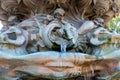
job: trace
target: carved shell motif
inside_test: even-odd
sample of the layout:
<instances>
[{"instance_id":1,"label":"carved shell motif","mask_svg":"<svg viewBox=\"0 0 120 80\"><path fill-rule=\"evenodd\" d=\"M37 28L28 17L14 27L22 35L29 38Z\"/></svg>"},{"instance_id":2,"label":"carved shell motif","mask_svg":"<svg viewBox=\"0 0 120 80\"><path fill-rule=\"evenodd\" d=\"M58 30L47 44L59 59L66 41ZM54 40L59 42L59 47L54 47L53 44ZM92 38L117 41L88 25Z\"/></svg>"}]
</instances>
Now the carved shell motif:
<instances>
[{"instance_id":1,"label":"carved shell motif","mask_svg":"<svg viewBox=\"0 0 120 80\"><path fill-rule=\"evenodd\" d=\"M111 0L44 0L46 1L42 0L0 0L1 4L0 6L3 11L5 11L8 16L5 17L9 17L9 16L13 15L17 16L20 21L25 19L28 18L29 18L37 13L41 13L39 12L46 13L52 13L56 8L60 7L68 11L69 12L69 11L73 11L74 15L78 16L79 18L79 14L80 16L82 12L84 18L87 19L94 19L99 18L99 17L104 19L106 21L105 23L109 22L108 21L104 16L107 16L106 12L113 11L112 15L113 14L114 15L120 11L119 9L120 3L119 5L119 0L113 0L115 1ZM112 18L106 18L110 20ZM72 8L70 7L73 6ZM68 13L71 14L72 14L72 13ZM82 11L83 9L83 13ZM112 17L114 17L113 15Z\"/></svg>"}]
</instances>

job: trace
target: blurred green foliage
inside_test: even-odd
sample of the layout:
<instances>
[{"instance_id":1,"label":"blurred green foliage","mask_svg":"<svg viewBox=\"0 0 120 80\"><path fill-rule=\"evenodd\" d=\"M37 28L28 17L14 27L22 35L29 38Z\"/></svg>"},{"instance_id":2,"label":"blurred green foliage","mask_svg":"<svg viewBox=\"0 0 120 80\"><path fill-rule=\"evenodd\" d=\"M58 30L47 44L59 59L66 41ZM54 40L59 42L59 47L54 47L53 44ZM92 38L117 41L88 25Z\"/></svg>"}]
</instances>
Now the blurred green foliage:
<instances>
[{"instance_id":1,"label":"blurred green foliage","mask_svg":"<svg viewBox=\"0 0 120 80\"><path fill-rule=\"evenodd\" d=\"M119 33L120 33L120 15L116 17L109 21L108 25L108 29L112 31L113 30Z\"/></svg>"}]
</instances>

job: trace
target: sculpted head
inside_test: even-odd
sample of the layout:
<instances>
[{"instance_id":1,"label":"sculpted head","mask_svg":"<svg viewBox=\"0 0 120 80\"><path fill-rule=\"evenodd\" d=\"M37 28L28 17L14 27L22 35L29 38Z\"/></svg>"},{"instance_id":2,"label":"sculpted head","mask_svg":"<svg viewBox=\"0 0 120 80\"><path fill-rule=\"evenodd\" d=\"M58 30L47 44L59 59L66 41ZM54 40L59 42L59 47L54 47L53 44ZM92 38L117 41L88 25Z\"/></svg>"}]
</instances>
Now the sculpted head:
<instances>
[{"instance_id":1,"label":"sculpted head","mask_svg":"<svg viewBox=\"0 0 120 80\"><path fill-rule=\"evenodd\" d=\"M12 44L18 46L20 46L24 44L25 42L25 37L23 35L22 30L16 27L10 27L9 29L3 32L1 32L0 37L0 43L3 44L1 43L8 44Z\"/></svg>"},{"instance_id":2,"label":"sculpted head","mask_svg":"<svg viewBox=\"0 0 120 80\"><path fill-rule=\"evenodd\" d=\"M112 33L107 30L107 29L101 27L96 29L95 29L90 39L90 43L97 46L97 45L101 45L102 44L107 43L108 39L112 38Z\"/></svg>"}]
</instances>

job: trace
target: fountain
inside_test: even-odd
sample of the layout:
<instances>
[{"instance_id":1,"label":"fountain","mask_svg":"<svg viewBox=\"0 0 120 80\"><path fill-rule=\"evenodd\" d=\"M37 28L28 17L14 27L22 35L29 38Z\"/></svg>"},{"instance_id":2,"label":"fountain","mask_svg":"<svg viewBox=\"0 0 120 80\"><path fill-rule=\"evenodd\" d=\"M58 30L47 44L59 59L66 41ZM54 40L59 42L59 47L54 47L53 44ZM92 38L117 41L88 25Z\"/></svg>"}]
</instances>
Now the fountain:
<instances>
[{"instance_id":1,"label":"fountain","mask_svg":"<svg viewBox=\"0 0 120 80\"><path fill-rule=\"evenodd\" d=\"M0 18L3 26L0 32L0 80L119 80L120 78L120 34L116 32L110 31L107 28L107 22L120 13L120 0L80 0L0 0Z\"/></svg>"}]
</instances>

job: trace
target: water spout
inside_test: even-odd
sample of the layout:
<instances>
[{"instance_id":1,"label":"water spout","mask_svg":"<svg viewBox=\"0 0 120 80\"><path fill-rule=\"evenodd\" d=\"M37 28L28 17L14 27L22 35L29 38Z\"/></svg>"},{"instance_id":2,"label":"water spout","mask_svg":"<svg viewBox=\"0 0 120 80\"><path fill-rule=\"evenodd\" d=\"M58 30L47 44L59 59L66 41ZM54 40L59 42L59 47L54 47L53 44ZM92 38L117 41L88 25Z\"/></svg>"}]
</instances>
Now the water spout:
<instances>
[{"instance_id":1,"label":"water spout","mask_svg":"<svg viewBox=\"0 0 120 80\"><path fill-rule=\"evenodd\" d=\"M67 45L63 43L63 44L60 45L60 51L62 52L66 52Z\"/></svg>"}]
</instances>

